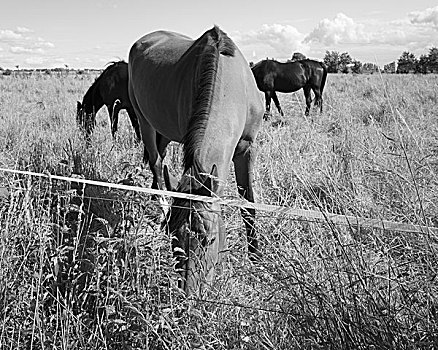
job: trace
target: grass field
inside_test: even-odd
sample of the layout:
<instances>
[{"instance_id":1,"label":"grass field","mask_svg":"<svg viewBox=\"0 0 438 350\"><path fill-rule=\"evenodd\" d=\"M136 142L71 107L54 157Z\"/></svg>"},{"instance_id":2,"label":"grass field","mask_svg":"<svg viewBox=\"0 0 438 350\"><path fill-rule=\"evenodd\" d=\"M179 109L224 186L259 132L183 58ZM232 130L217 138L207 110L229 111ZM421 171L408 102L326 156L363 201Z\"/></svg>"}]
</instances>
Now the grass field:
<instances>
[{"instance_id":1,"label":"grass field","mask_svg":"<svg viewBox=\"0 0 438 350\"><path fill-rule=\"evenodd\" d=\"M84 189L67 183L0 174L0 198L0 349L390 349L433 349L438 347L438 238L432 233L416 234L317 223L273 213L257 212L257 226L263 257L260 264L251 264L247 258L243 224L237 208L224 208L228 238L228 248L213 286L199 299L186 299L176 287L169 236L160 229L160 211L155 202L145 195L88 186ZM438 75L329 75L324 95L324 112L320 114L313 110L310 117L303 117L303 94L281 94L280 100L286 115L281 118L275 111L269 121L264 122L257 141L258 154L255 186L257 202L434 226L438 225ZM61 175L79 174L90 179L115 182L131 177L138 186L150 186L152 173L142 162L142 147L135 142L135 136L125 114L121 115L117 141L112 140L106 111L99 112L91 147L87 148L75 122L76 100L80 100L95 77L86 75L65 77L52 75L37 77L0 77L0 166ZM181 151L178 145L171 143L166 161L175 174L180 173ZM237 193L231 172L225 194L236 197Z\"/></svg>"}]
</instances>

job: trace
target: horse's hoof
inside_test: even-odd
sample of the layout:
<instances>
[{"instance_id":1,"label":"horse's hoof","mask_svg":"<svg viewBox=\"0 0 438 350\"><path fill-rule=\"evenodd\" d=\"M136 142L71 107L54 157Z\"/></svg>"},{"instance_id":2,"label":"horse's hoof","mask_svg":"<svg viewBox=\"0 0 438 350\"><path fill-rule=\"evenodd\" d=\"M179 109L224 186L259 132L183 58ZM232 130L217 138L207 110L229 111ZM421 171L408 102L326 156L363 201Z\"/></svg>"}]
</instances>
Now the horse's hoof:
<instances>
[{"instance_id":1,"label":"horse's hoof","mask_svg":"<svg viewBox=\"0 0 438 350\"><path fill-rule=\"evenodd\" d=\"M285 122L281 120L276 120L278 121L275 121L271 123L272 127L281 127L286 125L286 123Z\"/></svg>"},{"instance_id":2,"label":"horse's hoof","mask_svg":"<svg viewBox=\"0 0 438 350\"><path fill-rule=\"evenodd\" d=\"M269 112L265 112L263 116L263 118L265 121L269 119L271 115Z\"/></svg>"}]
</instances>

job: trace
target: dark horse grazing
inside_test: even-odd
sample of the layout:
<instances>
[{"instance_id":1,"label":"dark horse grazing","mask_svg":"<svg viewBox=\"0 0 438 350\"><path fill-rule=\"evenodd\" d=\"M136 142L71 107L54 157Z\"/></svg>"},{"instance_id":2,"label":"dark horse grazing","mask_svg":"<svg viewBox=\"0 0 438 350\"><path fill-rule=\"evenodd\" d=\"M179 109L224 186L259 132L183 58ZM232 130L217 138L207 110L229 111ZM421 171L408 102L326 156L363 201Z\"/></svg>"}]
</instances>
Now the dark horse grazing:
<instances>
[{"instance_id":1,"label":"dark horse grazing","mask_svg":"<svg viewBox=\"0 0 438 350\"><path fill-rule=\"evenodd\" d=\"M324 63L307 59L297 61L282 63L272 60L267 59L259 62L251 68L253 73L259 90L265 93L266 110L265 117L270 113L271 98L272 98L280 114L284 115L279 102L276 92L288 93L297 91L303 87L306 103L306 108L305 115L309 115L309 112L312 100L310 91L313 90L315 97L315 106L319 106L322 114L322 106L323 102L322 95L327 75L327 69Z\"/></svg>"},{"instance_id":2,"label":"dark horse grazing","mask_svg":"<svg viewBox=\"0 0 438 350\"><path fill-rule=\"evenodd\" d=\"M229 170L230 162L234 161L236 180L239 193L253 203L253 169L255 158L254 142L262 121L263 105L252 74L244 57L229 37L216 26L195 40L174 32L158 31L144 36L132 46L129 56L129 94L138 118L145 148L143 157L148 160L154 176L153 187L161 188L163 184L162 161L166 152L166 147L171 140L183 143L184 153L184 173L176 189L180 192L208 196L221 196ZM225 243L225 231L221 215L220 205L185 199L174 199L168 218L168 229L175 238L173 242L173 251L183 278L181 286L187 293L199 292L203 281L211 281L217 261ZM245 221L250 257L258 255L258 244L253 224L255 211L250 209L241 211ZM165 167L164 178L169 186L168 172Z\"/></svg>"},{"instance_id":3,"label":"dark horse grazing","mask_svg":"<svg viewBox=\"0 0 438 350\"><path fill-rule=\"evenodd\" d=\"M112 136L114 137L117 131L118 121L118 115L120 110L125 109L127 112L139 141L140 139L140 134L137 116L136 116L128 95L128 64L123 61L114 62L106 68L90 87L85 94L82 102L77 102L77 123L84 128L88 136L91 135L95 125L95 118L96 114L103 105L107 106L110 119Z\"/></svg>"}]
</instances>

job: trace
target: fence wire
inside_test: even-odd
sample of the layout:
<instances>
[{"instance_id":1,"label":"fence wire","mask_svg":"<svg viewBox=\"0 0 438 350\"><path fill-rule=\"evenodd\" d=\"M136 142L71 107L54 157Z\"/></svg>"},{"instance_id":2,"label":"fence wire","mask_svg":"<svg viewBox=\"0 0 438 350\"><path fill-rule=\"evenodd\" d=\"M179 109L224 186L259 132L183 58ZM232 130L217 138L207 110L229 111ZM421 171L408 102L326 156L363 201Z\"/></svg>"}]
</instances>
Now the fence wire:
<instances>
[{"instance_id":1,"label":"fence wire","mask_svg":"<svg viewBox=\"0 0 438 350\"><path fill-rule=\"evenodd\" d=\"M299 208L295 208L258 203L253 203L240 199L234 198L230 199L215 197L202 196L184 193L166 191L127 185L110 183L98 181L47 174L1 168L0 171L8 173L44 178L50 181L54 179L74 183L98 186L108 188L131 191L153 195L179 198L196 201L202 201L208 203L217 203L222 205L236 207L244 209L254 209L258 211L281 214L289 216L301 217L321 222L325 222L336 225L345 225L349 227L366 227L394 231L428 234L438 234L438 228L425 225L390 221L390 220L354 216L346 214L342 215L328 212L320 208L320 210L310 210Z\"/></svg>"}]
</instances>

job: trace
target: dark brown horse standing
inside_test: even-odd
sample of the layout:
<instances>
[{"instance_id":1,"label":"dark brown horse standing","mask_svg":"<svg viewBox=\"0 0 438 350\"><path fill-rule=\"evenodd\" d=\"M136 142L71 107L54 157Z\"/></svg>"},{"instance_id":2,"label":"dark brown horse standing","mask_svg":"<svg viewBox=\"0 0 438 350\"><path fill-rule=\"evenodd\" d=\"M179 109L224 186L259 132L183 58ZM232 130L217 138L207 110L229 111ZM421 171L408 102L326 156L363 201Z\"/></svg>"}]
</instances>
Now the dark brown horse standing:
<instances>
[{"instance_id":1,"label":"dark brown horse standing","mask_svg":"<svg viewBox=\"0 0 438 350\"><path fill-rule=\"evenodd\" d=\"M252 74L244 57L227 35L216 26L195 40L175 32L159 31L148 34L141 38L132 46L129 56L129 95L138 117L145 149L144 156L149 163L154 176L153 186L161 188L163 184L162 163L167 145L171 140L183 143L184 151L184 173L176 189L180 192L208 196L221 196L232 159L239 193L250 201L254 201L252 184L255 155L253 144L262 121L263 105ZM173 251L178 261L177 268L182 272L182 288L189 293L198 293L204 281L211 281L225 241L225 229L222 221L220 205L187 199L174 199L168 218L168 228L173 237ZM250 256L258 255L258 247L254 227L254 209L242 210L245 220ZM166 185L168 179L165 172Z\"/></svg>"},{"instance_id":2,"label":"dark brown horse standing","mask_svg":"<svg viewBox=\"0 0 438 350\"><path fill-rule=\"evenodd\" d=\"M283 63L273 60L266 59L259 62L251 68L253 73L259 90L265 93L266 110L265 117L269 116L270 110L271 98L272 98L280 114L284 115L279 102L276 92L289 93L297 91L302 88L304 92L306 103L306 108L305 115L309 115L310 108L312 100L311 95L311 90L313 90L315 97L314 105L319 106L322 114L322 106L323 102L322 95L327 75L327 68L324 63L318 61L307 59L296 61Z\"/></svg>"},{"instance_id":3,"label":"dark brown horse standing","mask_svg":"<svg viewBox=\"0 0 438 350\"><path fill-rule=\"evenodd\" d=\"M82 103L77 101L77 121L80 126L84 128L88 136L92 134L95 124L95 116L102 106L106 105L109 115L112 135L114 138L117 131L118 121L118 115L121 109L125 109L130 119L138 140L140 140L140 134L138 120L129 98L128 91L128 64L123 61L113 62L113 63L106 68L90 87L85 94Z\"/></svg>"}]
</instances>

